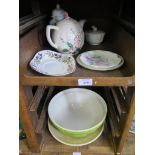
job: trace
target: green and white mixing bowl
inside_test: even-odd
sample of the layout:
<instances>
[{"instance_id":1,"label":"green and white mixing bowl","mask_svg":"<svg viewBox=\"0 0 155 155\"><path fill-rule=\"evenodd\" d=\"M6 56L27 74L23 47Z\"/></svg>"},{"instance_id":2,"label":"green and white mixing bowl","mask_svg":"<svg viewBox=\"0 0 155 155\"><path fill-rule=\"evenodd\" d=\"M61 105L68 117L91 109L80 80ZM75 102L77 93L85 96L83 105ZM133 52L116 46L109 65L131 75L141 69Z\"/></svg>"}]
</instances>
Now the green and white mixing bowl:
<instances>
[{"instance_id":1,"label":"green and white mixing bowl","mask_svg":"<svg viewBox=\"0 0 155 155\"><path fill-rule=\"evenodd\" d=\"M81 88L71 88L73 89L69 89L62 91L54 96L50 102L48 108L48 114L50 119L53 124L57 129L65 134L75 137L82 137L86 136L91 133L95 132L98 128L102 126L105 120L107 112L107 106L103 98L98 94L97 93L87 89Z\"/></svg>"},{"instance_id":2,"label":"green and white mixing bowl","mask_svg":"<svg viewBox=\"0 0 155 155\"><path fill-rule=\"evenodd\" d=\"M90 134L87 135L89 136L81 137L75 137L64 134L58 130L53 126L53 123L52 125L49 119L48 121L48 127L51 134L55 139L61 143L71 146L82 146L87 145L93 142L98 138L99 138L102 133L104 129L104 126L102 126L99 128L94 132Z\"/></svg>"}]
</instances>

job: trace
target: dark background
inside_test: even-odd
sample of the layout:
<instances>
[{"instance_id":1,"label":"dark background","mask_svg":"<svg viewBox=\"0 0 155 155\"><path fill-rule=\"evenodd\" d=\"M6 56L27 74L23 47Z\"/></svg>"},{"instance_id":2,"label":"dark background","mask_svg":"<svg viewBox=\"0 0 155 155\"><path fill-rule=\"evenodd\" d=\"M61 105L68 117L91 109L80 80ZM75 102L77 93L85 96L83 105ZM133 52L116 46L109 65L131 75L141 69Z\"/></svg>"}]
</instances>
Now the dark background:
<instances>
[{"instance_id":1,"label":"dark background","mask_svg":"<svg viewBox=\"0 0 155 155\"><path fill-rule=\"evenodd\" d=\"M68 12L70 16L77 19L90 18L103 18L104 16L108 16L112 14L114 14L118 15L122 18L134 24L135 8L135 0L37 0L39 1L41 13L44 13L49 15L50 17L51 12L56 6L57 3L59 3L61 7L62 8ZM20 18L32 13L31 2L31 0L19 0L19 16ZM122 9L121 14L119 14L119 9L121 5L123 6Z\"/></svg>"}]
</instances>

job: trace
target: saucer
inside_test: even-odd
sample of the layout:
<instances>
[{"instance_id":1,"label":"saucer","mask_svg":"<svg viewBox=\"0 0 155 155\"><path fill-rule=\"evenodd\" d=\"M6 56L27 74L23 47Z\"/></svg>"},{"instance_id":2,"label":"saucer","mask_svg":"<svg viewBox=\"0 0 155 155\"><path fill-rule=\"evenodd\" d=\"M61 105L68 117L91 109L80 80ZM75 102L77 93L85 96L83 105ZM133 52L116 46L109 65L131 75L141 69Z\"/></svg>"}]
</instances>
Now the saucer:
<instances>
[{"instance_id":1,"label":"saucer","mask_svg":"<svg viewBox=\"0 0 155 155\"><path fill-rule=\"evenodd\" d=\"M81 54L77 57L77 62L83 67L87 68L87 69L103 71L112 70L116 69L122 66L124 62L124 61L123 57L115 53L109 51L99 50L96 50L92 51L88 51Z\"/></svg>"}]
</instances>

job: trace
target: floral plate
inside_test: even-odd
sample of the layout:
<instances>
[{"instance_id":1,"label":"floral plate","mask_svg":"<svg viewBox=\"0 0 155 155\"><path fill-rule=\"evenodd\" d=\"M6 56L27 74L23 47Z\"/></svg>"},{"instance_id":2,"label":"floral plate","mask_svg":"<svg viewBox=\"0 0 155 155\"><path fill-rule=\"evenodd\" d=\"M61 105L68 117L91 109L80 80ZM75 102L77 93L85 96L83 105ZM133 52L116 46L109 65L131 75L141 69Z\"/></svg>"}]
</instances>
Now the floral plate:
<instances>
[{"instance_id":1,"label":"floral plate","mask_svg":"<svg viewBox=\"0 0 155 155\"><path fill-rule=\"evenodd\" d=\"M95 50L93 51L88 51L81 54L77 57L77 62L82 66L88 69L95 70L105 71L109 70L113 70L118 68L122 66L124 62L124 58L119 55L115 53L107 51L99 50Z\"/></svg>"},{"instance_id":2,"label":"floral plate","mask_svg":"<svg viewBox=\"0 0 155 155\"><path fill-rule=\"evenodd\" d=\"M88 136L76 138L65 134L60 131L54 127L52 123L51 123L49 119L48 120L48 128L52 136L58 141L63 144L65 144L71 146L81 146L89 144L93 142L98 139L101 135L104 129L104 125L103 125L94 132L88 135Z\"/></svg>"},{"instance_id":3,"label":"floral plate","mask_svg":"<svg viewBox=\"0 0 155 155\"><path fill-rule=\"evenodd\" d=\"M71 55L58 53L50 50L43 50L36 53L36 54L32 60L31 60L30 64L31 68L35 70L40 73L47 75L54 76L61 76L73 73L74 72L76 68L76 64L74 59Z\"/></svg>"}]
</instances>

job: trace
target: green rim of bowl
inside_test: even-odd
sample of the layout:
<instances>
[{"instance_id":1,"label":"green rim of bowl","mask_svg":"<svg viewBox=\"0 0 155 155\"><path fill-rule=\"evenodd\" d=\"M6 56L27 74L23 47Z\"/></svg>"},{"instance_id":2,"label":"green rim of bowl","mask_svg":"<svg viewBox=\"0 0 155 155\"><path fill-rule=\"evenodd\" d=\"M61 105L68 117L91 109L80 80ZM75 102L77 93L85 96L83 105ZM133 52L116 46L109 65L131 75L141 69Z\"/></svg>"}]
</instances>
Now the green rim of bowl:
<instances>
[{"instance_id":1,"label":"green rim of bowl","mask_svg":"<svg viewBox=\"0 0 155 155\"><path fill-rule=\"evenodd\" d=\"M82 146L87 145L93 142L100 137L104 130L104 125L102 126L93 133L88 135L89 136L81 137L74 137L67 135L64 134L58 130L52 125L54 124L50 124L49 120L48 123L48 128L52 136L58 141L63 144L71 146Z\"/></svg>"},{"instance_id":2,"label":"green rim of bowl","mask_svg":"<svg viewBox=\"0 0 155 155\"><path fill-rule=\"evenodd\" d=\"M50 121L52 122L54 126L65 134L68 134L74 136L78 136L79 134L79 136L83 134L88 134L94 131L100 127L104 122L106 118L107 114L107 105L105 101L101 96L102 95L100 95L94 91L84 88L70 88L65 90L64 90L55 95L54 97L58 95L60 95L65 91L73 89L79 89L88 91L92 92L92 93L97 95L100 99L104 101L105 105L105 109L106 107L105 112L106 114L105 115L99 123L98 123L94 126L90 128L81 130L72 130L61 127L61 126L49 117ZM49 109L48 112L48 114L50 117L49 113ZM49 105L48 106L49 108Z\"/></svg>"},{"instance_id":3,"label":"green rim of bowl","mask_svg":"<svg viewBox=\"0 0 155 155\"><path fill-rule=\"evenodd\" d=\"M57 129L64 134L69 135L73 137L84 137L92 133L93 133L105 123L101 123L94 127L93 129L81 132L78 132L66 130L62 128L61 128L58 126L49 118L49 122Z\"/></svg>"}]
</instances>

